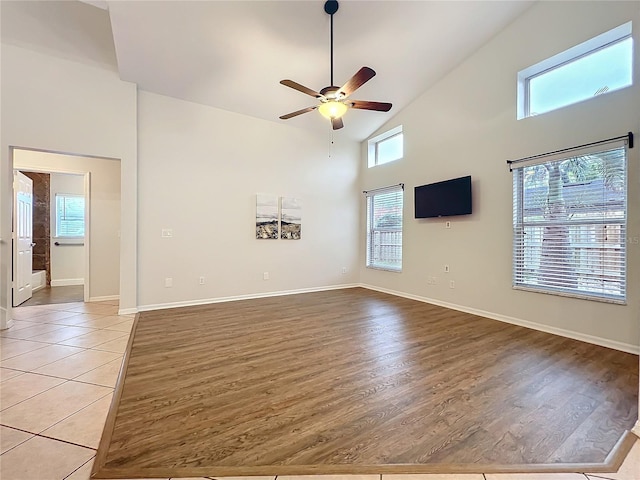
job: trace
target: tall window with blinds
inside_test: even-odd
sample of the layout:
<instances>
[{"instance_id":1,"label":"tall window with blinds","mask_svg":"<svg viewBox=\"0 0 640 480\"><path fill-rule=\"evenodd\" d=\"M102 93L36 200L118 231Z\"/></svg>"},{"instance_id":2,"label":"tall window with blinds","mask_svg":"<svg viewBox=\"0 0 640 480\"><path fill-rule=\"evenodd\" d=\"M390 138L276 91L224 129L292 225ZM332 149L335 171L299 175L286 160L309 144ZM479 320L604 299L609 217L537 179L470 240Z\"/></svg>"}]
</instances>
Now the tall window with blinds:
<instances>
[{"instance_id":1,"label":"tall window with blinds","mask_svg":"<svg viewBox=\"0 0 640 480\"><path fill-rule=\"evenodd\" d=\"M513 166L513 286L517 288L582 298L620 303L626 303L627 158L625 145L601 145L589 150L575 151L551 158L543 158Z\"/></svg>"},{"instance_id":2,"label":"tall window with blinds","mask_svg":"<svg viewBox=\"0 0 640 480\"><path fill-rule=\"evenodd\" d=\"M366 267L394 271L402 271L402 235L403 213L403 189L401 185L365 192L367 199L367 234L366 257Z\"/></svg>"},{"instance_id":3,"label":"tall window with blinds","mask_svg":"<svg viewBox=\"0 0 640 480\"><path fill-rule=\"evenodd\" d=\"M84 197L80 195L64 194L56 194L56 223L55 227L56 237L69 238L82 238L85 234L85 201Z\"/></svg>"}]
</instances>

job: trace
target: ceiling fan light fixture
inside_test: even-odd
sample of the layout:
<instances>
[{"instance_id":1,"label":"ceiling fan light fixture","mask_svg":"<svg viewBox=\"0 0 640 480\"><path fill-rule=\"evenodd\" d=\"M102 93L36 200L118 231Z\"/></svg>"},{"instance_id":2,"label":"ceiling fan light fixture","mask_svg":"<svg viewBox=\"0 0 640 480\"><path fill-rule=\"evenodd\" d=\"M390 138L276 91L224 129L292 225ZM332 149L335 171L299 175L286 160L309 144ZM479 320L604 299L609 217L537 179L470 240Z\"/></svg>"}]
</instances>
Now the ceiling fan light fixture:
<instances>
[{"instance_id":1,"label":"ceiling fan light fixture","mask_svg":"<svg viewBox=\"0 0 640 480\"><path fill-rule=\"evenodd\" d=\"M318 107L319 112L327 119L334 119L341 118L346 112L348 108L347 105L342 102L331 100L323 103Z\"/></svg>"}]
</instances>

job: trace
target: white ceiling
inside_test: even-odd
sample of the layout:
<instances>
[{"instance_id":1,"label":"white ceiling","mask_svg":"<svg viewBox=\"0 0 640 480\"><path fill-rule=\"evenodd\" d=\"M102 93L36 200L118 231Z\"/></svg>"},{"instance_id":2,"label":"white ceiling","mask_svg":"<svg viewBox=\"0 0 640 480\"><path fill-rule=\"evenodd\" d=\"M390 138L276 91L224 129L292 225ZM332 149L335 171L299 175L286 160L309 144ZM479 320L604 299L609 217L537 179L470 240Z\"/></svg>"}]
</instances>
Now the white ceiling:
<instances>
[{"instance_id":1,"label":"white ceiling","mask_svg":"<svg viewBox=\"0 0 640 480\"><path fill-rule=\"evenodd\" d=\"M114 46L118 72L123 80L137 83L141 89L276 122L279 116L315 104L315 99L279 84L281 79L291 79L316 91L330 84L330 17L323 11L324 1L134 1L87 0L84 4L77 2L10 2L2 0L2 40L50 51L72 58L82 55L93 56L86 61L117 67L113 64ZM391 102L393 107L389 113L349 110L344 118L345 128L335 134L363 140L532 5L533 1L372 1L342 0L334 19L334 81L340 87L362 66L372 67L378 74L351 96L355 99ZM329 130L329 123L315 111L286 121L290 126ZM105 45L105 29L110 20L113 43ZM44 33L32 34L38 23Z\"/></svg>"}]
</instances>

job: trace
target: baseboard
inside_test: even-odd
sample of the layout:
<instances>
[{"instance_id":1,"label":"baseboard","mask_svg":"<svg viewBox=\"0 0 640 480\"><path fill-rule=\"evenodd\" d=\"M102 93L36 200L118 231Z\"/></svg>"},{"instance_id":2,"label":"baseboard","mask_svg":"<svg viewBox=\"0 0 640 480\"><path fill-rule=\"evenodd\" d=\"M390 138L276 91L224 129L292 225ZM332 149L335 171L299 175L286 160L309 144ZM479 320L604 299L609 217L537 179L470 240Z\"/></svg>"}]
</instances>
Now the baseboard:
<instances>
[{"instance_id":1,"label":"baseboard","mask_svg":"<svg viewBox=\"0 0 640 480\"><path fill-rule=\"evenodd\" d=\"M640 420L638 420L634 426L631 431L633 433L637 436L640 437Z\"/></svg>"},{"instance_id":2,"label":"baseboard","mask_svg":"<svg viewBox=\"0 0 640 480\"><path fill-rule=\"evenodd\" d=\"M343 284L338 285L319 287L315 287L300 289L281 291L252 294L196 300L168 303L139 306L137 310L139 312L194 306L235 301L273 297L297 294L309 293L358 287L358 284Z\"/></svg>"},{"instance_id":3,"label":"baseboard","mask_svg":"<svg viewBox=\"0 0 640 480\"><path fill-rule=\"evenodd\" d=\"M119 295L109 295L111 296L106 296L90 297L88 301L91 302L98 302L112 300L119 300Z\"/></svg>"},{"instance_id":4,"label":"baseboard","mask_svg":"<svg viewBox=\"0 0 640 480\"><path fill-rule=\"evenodd\" d=\"M495 313L429 298L388 289L366 284L360 284L361 287L376 291L440 306L447 308L504 322L556 335L621 351L638 355L640 352L640 346L611 340L599 337L559 328Z\"/></svg>"},{"instance_id":5,"label":"baseboard","mask_svg":"<svg viewBox=\"0 0 640 480\"><path fill-rule=\"evenodd\" d=\"M138 308L134 308L136 307L132 308L121 309L118 311L118 315L126 315L135 314L139 312Z\"/></svg>"},{"instance_id":6,"label":"baseboard","mask_svg":"<svg viewBox=\"0 0 640 480\"><path fill-rule=\"evenodd\" d=\"M78 278L74 279L65 279L51 280L51 287L68 286L84 285L84 279L82 278Z\"/></svg>"}]
</instances>

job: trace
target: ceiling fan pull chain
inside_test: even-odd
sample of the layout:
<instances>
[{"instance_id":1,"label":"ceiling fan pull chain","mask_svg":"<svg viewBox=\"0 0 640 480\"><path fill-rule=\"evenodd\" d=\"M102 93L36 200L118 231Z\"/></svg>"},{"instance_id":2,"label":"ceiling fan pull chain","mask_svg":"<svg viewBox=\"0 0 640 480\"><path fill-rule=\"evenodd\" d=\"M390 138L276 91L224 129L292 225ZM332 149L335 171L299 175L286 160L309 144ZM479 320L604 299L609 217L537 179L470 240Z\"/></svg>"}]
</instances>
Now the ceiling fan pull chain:
<instances>
[{"instance_id":1,"label":"ceiling fan pull chain","mask_svg":"<svg viewBox=\"0 0 640 480\"><path fill-rule=\"evenodd\" d=\"M328 158L331 159L332 157L333 148L334 144L334 132L332 128L330 131L330 136L329 151Z\"/></svg>"}]
</instances>

